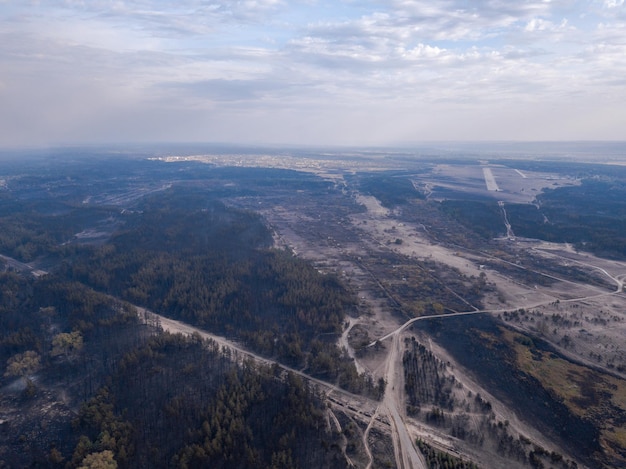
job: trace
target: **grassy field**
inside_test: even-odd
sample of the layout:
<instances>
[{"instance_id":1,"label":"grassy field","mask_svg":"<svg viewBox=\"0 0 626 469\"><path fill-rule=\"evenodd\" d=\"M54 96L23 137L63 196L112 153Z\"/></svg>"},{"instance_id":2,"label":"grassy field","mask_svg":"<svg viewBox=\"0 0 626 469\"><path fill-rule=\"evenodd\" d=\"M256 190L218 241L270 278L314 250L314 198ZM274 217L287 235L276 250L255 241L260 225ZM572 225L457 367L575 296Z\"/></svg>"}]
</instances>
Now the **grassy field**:
<instances>
[{"instance_id":1,"label":"grassy field","mask_svg":"<svg viewBox=\"0 0 626 469\"><path fill-rule=\"evenodd\" d=\"M594 423L600 431L600 443L607 453L618 461L626 462L626 381L596 371L568 361L549 351L538 349L528 337L504 328L502 328L502 337L516 352L517 365L522 370L540 381L543 387L548 390L561 401L575 414Z\"/></svg>"}]
</instances>

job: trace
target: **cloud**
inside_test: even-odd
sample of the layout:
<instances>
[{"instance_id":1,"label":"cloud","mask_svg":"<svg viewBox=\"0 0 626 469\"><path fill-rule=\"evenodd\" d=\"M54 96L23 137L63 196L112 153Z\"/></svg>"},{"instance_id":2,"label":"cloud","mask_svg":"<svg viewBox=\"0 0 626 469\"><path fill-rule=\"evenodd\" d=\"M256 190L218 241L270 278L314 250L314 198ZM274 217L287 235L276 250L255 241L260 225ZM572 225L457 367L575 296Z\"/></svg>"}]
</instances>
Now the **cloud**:
<instances>
[{"instance_id":1,"label":"cloud","mask_svg":"<svg viewBox=\"0 0 626 469\"><path fill-rule=\"evenodd\" d=\"M524 29L528 32L543 31L561 31L567 28L568 21L564 18L558 25L550 21L539 18L532 18L526 25Z\"/></svg>"},{"instance_id":2,"label":"cloud","mask_svg":"<svg viewBox=\"0 0 626 469\"><path fill-rule=\"evenodd\" d=\"M275 92L284 90L285 85L274 80L262 79L238 80L214 79L212 80L205 80L188 83L181 83L177 82L160 84L164 89L178 98L182 95L189 99L205 101L211 102L222 101L246 102L259 100Z\"/></svg>"},{"instance_id":3,"label":"cloud","mask_svg":"<svg viewBox=\"0 0 626 469\"><path fill-rule=\"evenodd\" d=\"M279 141L283 128L285 141L296 139L323 142L420 138L424 136L456 138L547 137L552 126L559 139L567 135L566 124L571 103L579 103L581 112L596 117L604 110L616 122L626 125L626 92L622 82L626 72L624 2L568 0L509 2L501 0L464 1L372 0L366 2L315 0L247 0L227 2L201 0L73 1L52 0L37 4L17 1L0 3L0 60L3 65L0 77L0 143L11 140L133 139L149 139L151 130L162 139L242 139ZM588 127L601 136L620 126L605 119L603 132L592 122ZM551 119L536 116L541 111Z\"/></svg>"}]
</instances>

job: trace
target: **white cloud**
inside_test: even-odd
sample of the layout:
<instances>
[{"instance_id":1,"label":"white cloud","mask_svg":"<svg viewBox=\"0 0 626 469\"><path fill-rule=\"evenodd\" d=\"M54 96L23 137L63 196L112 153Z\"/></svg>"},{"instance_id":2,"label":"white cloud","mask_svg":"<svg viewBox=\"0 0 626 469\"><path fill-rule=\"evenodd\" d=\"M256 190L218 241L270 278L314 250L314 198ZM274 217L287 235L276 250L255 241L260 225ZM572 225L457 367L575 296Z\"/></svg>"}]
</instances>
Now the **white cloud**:
<instances>
[{"instance_id":1,"label":"white cloud","mask_svg":"<svg viewBox=\"0 0 626 469\"><path fill-rule=\"evenodd\" d=\"M141 0L130 2L108 0L74 1L51 0L39 3L1 2L0 81L0 145L8 140L148 139L152 130L159 139L208 139L293 140L352 143L429 138L551 138L566 138L568 124L577 129L577 138L605 137L626 124L626 39L622 0L587 2L576 0L506 2L499 0L464 1L380 0L357 2L250 0L227 2L193 0L169 1ZM571 111L576 102L581 115L598 116L606 111L602 130L590 121L588 134L565 113Z\"/></svg>"},{"instance_id":2,"label":"white cloud","mask_svg":"<svg viewBox=\"0 0 626 469\"><path fill-rule=\"evenodd\" d=\"M550 21L539 18L532 18L526 25L524 29L528 32L541 31L561 31L567 28L568 21L565 19L562 20L560 24L556 24Z\"/></svg>"}]
</instances>

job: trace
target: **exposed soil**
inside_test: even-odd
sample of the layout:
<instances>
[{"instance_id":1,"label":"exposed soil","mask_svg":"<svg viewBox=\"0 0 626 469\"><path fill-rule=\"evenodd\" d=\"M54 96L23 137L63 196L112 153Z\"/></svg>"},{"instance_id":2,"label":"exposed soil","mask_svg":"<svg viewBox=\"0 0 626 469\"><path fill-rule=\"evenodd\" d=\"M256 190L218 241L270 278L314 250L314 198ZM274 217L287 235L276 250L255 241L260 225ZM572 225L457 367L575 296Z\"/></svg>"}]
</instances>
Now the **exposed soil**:
<instances>
[{"instance_id":1,"label":"exposed soil","mask_svg":"<svg viewBox=\"0 0 626 469\"><path fill-rule=\"evenodd\" d=\"M394 299L372 272L363 268L365 259L382 258L390 252L412 259L430 261L451 267L468 278L485 277L487 285L493 287L483 295L481 309L502 317L504 312L522 309L533 311L536 315L527 315L515 325L543 338L572 357L594 363L608 371L619 374L625 358L622 341L626 325L626 307L624 295L617 292L626 273L626 264L577 253L566 246L551 245L538 241L507 239L500 242L510 256L522 256L531 249L546 262L567 267L568 263L595 273L599 280L590 284L533 268L508 262L505 268L498 268L501 261L493 251L483 252L439 244L434 240L426 225L412 223L401 218L401 213L384 208L374 197L356 193L353 201L365 208L341 217L329 229L329 221L302 216L304 210L268 206L261 210L275 231L278 244L290 248L300 256L314 262L320 270L332 270L340 273L358 297L361 304L360 317L351 319L339 344L349 350L362 371L370 373L373 378L389 377L390 360L396 355L390 354L392 339L364 350L364 343L387 335L399 329L406 320ZM507 389L504 383L491 383L496 389L485 388L485 377L477 376L451 355L440 345L421 333L420 340L428 341L433 352L443 360L452 364L453 374L466 390L488 397L494 409L496 421L507 421L510 434L521 435L541 447L573 459L573 452L582 457L593 452L593 442L577 448L565 444L563 439L537 420L529 419L522 405L513 403L502 390ZM419 436L444 448L480 462L487 467L498 467L498 456L488 450L484 452L442 433L430 425L407 416L401 388L387 391L383 411L391 421L395 409L413 437ZM550 323L553 314L564 316L558 327L545 328L544 323ZM535 175L534 183L538 188L547 184L546 175ZM402 454L396 453L397 465L418 464L407 462ZM523 279L524 275L547 280L528 284ZM507 275L507 268L521 271L523 275ZM467 300L467 311L479 309ZM562 180L565 185L576 182Z\"/></svg>"}]
</instances>

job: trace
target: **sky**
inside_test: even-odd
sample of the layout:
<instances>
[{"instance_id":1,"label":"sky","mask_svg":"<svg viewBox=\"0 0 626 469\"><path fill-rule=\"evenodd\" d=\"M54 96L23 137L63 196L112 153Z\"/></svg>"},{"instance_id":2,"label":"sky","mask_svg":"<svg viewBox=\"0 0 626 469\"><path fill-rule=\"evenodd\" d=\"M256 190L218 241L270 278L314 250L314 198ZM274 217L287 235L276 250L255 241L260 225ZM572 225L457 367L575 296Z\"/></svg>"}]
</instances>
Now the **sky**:
<instances>
[{"instance_id":1,"label":"sky","mask_svg":"<svg viewBox=\"0 0 626 469\"><path fill-rule=\"evenodd\" d=\"M626 140L626 9L625 0L551 0L529 1L479 0L247 0L224 2L209 0L0 0L0 146L133 142L213 142L247 144L348 145L388 145L435 141L517 141Z\"/></svg>"}]
</instances>

